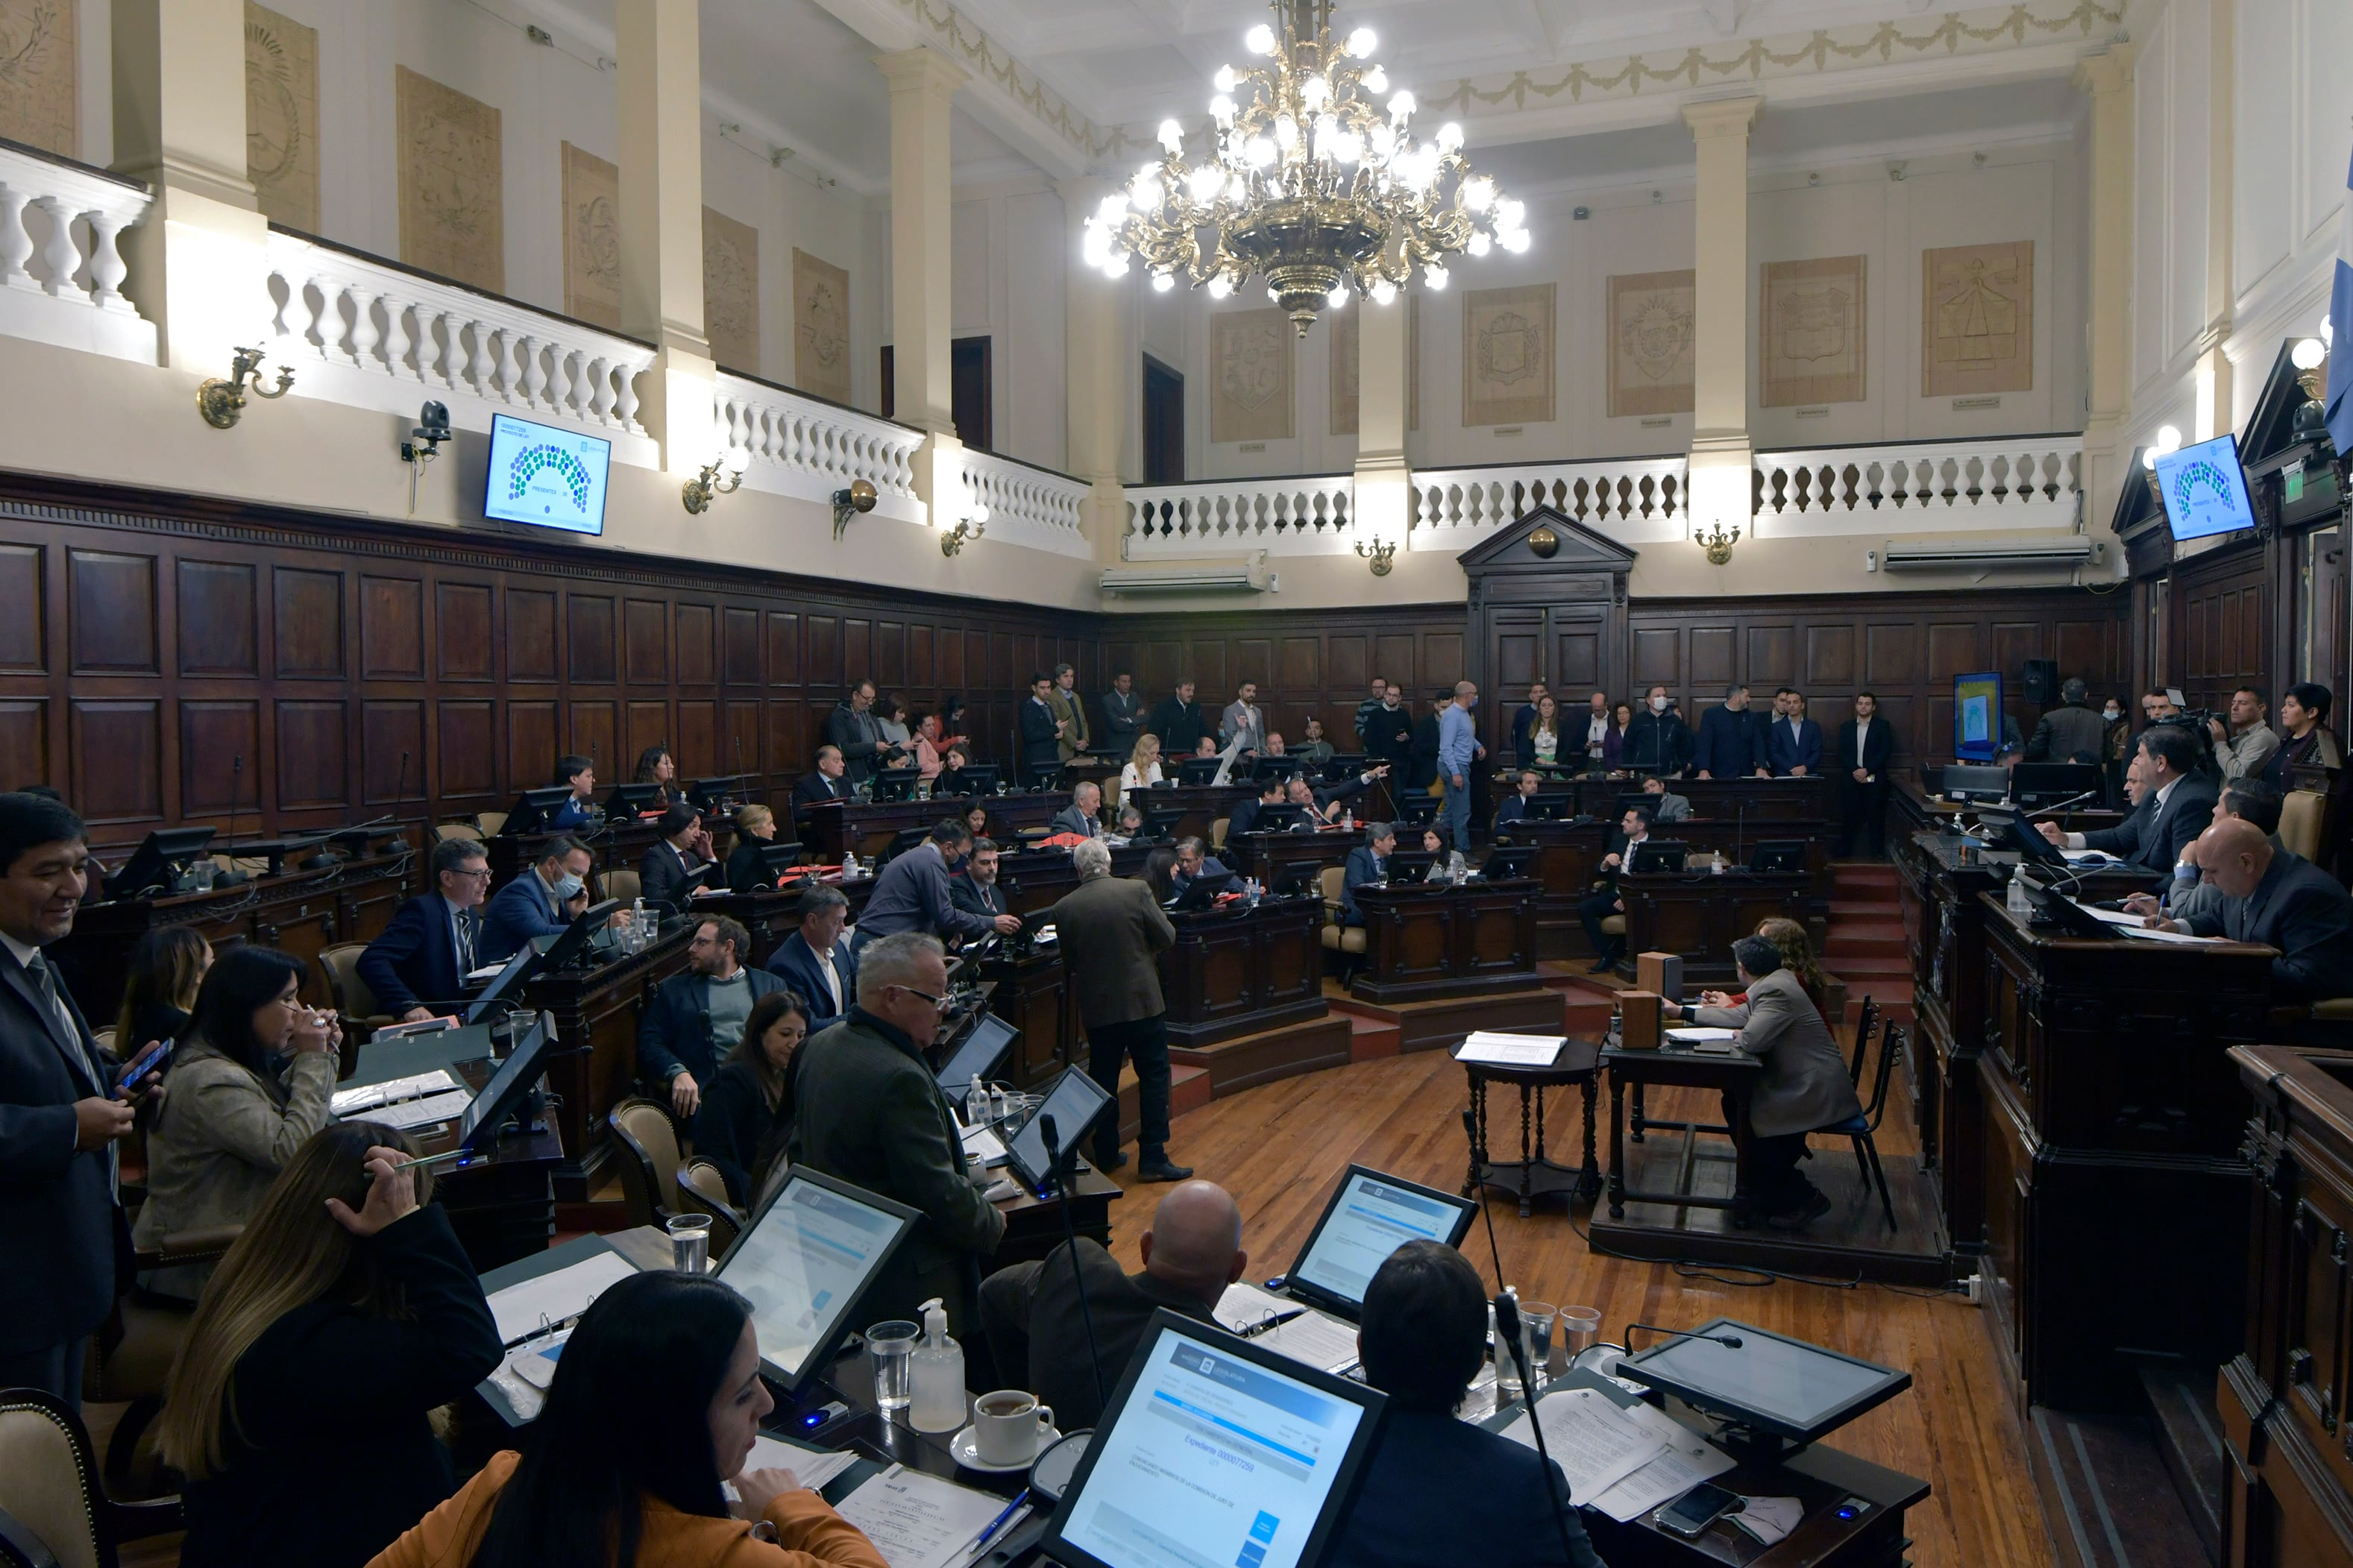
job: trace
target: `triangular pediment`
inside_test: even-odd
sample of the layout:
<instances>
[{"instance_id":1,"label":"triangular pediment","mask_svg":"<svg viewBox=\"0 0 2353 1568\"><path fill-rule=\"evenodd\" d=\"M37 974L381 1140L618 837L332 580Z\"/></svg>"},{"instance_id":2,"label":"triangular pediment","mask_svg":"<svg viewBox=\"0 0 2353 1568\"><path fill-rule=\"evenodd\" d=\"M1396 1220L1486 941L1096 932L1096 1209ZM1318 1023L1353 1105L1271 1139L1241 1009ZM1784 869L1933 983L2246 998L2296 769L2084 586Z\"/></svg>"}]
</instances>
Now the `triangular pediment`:
<instances>
[{"instance_id":1,"label":"triangular pediment","mask_svg":"<svg viewBox=\"0 0 2353 1568\"><path fill-rule=\"evenodd\" d=\"M1571 519L1550 505L1536 508L1457 556L1467 575L1495 569L1626 573L1636 559L1636 551Z\"/></svg>"}]
</instances>

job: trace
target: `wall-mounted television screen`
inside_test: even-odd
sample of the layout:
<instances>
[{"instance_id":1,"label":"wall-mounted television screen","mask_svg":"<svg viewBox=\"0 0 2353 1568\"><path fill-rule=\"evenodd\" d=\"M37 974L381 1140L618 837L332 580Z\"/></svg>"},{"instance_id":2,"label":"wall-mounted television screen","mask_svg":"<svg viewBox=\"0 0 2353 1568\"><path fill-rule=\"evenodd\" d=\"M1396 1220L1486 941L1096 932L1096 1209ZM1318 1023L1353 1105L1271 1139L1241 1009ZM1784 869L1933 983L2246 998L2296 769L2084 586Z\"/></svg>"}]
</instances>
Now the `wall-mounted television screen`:
<instances>
[{"instance_id":1,"label":"wall-mounted television screen","mask_svg":"<svg viewBox=\"0 0 2353 1568\"><path fill-rule=\"evenodd\" d=\"M608 440L499 415L493 416L483 512L491 519L591 534L602 534L612 444Z\"/></svg>"},{"instance_id":2,"label":"wall-mounted television screen","mask_svg":"<svg viewBox=\"0 0 2353 1568\"><path fill-rule=\"evenodd\" d=\"M2189 541L2257 527L2234 435L2225 435L2157 457L2154 470L2174 540Z\"/></svg>"}]
</instances>

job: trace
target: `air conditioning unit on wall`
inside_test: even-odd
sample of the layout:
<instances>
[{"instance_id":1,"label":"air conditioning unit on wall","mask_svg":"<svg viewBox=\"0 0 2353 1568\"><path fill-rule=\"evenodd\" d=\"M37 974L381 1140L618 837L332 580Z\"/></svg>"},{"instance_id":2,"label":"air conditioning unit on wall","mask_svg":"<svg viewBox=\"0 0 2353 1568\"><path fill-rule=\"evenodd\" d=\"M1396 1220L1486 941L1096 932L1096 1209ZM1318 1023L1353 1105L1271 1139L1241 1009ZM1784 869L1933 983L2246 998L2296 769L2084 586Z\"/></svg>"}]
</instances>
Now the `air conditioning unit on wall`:
<instances>
[{"instance_id":1,"label":"air conditioning unit on wall","mask_svg":"<svg viewBox=\"0 0 2353 1568\"><path fill-rule=\"evenodd\" d=\"M2104 558L2105 543L2077 534L2042 540L2009 538L1974 538L1967 535L1887 541L1881 550L1867 552L1867 568L1872 571L1989 571L2003 569L2073 568L2095 563Z\"/></svg>"},{"instance_id":2,"label":"air conditioning unit on wall","mask_svg":"<svg viewBox=\"0 0 2353 1568\"><path fill-rule=\"evenodd\" d=\"M1248 563L1186 565L1158 568L1129 566L1105 568L1099 585L1105 595L1134 596L1156 594L1219 592L1261 593L1279 591L1279 574L1267 567L1263 555Z\"/></svg>"}]
</instances>

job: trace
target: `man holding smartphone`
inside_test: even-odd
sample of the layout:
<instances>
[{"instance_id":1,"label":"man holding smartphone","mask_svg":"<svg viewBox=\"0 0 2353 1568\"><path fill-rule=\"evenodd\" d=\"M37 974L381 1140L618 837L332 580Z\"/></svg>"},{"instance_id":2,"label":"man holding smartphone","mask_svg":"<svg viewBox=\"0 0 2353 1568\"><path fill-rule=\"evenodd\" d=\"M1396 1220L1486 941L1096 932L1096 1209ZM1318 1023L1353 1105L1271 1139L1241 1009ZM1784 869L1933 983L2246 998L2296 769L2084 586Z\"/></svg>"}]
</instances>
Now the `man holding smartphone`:
<instances>
[{"instance_id":1,"label":"man holding smartphone","mask_svg":"<svg viewBox=\"0 0 2353 1568\"><path fill-rule=\"evenodd\" d=\"M79 1409L84 1342L113 1308L118 1243L128 1244L116 1193L116 1142L132 1127L135 1096L115 1086L121 1064L98 1045L82 1014L41 950L69 934L92 868L82 823L66 805L42 795L0 794L0 1386L42 1388Z\"/></svg>"}]
</instances>

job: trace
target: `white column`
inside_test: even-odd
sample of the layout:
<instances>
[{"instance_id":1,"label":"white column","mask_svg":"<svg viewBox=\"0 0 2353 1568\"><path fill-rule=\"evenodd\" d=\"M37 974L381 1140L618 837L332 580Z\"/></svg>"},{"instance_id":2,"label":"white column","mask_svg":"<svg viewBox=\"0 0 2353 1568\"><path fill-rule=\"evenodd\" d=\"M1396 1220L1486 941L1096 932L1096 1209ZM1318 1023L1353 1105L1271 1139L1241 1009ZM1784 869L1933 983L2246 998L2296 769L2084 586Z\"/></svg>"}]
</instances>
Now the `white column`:
<instances>
[{"instance_id":1,"label":"white column","mask_svg":"<svg viewBox=\"0 0 2353 1568\"><path fill-rule=\"evenodd\" d=\"M969 79L965 72L934 50L919 47L876 58L891 93L892 299L896 419L926 430L925 445L917 457L916 491L939 525L955 520L940 513L941 496L951 510L960 505L961 445L955 433L952 410L951 181L951 106L955 89Z\"/></svg>"},{"instance_id":2,"label":"white column","mask_svg":"<svg viewBox=\"0 0 2353 1568\"><path fill-rule=\"evenodd\" d=\"M1719 523L1727 531L1749 525L1753 453L1746 424L1749 343L1746 150L1749 129L1764 100L1753 96L1687 104L1682 112L1696 141L1694 345L1694 425L1689 463L1691 521L1695 532L1704 533Z\"/></svg>"},{"instance_id":3,"label":"white column","mask_svg":"<svg viewBox=\"0 0 2353 1568\"><path fill-rule=\"evenodd\" d=\"M267 225L247 172L242 0L114 0L110 26L116 171L149 183L155 203L148 221L127 234L123 253L130 275L124 290L157 325L162 363L202 375L225 375L234 347L263 344L271 310L266 281Z\"/></svg>"},{"instance_id":4,"label":"white column","mask_svg":"<svg viewBox=\"0 0 2353 1568\"><path fill-rule=\"evenodd\" d=\"M2233 368L2222 347L2232 332L2234 302L2234 49L2235 0L2209 0L2209 35L2203 52L2207 61L2208 127L2205 318L2195 375L2194 441L2204 441L2234 428Z\"/></svg>"},{"instance_id":5,"label":"white column","mask_svg":"<svg viewBox=\"0 0 2353 1568\"><path fill-rule=\"evenodd\" d=\"M1122 466L1132 420L1131 366L1141 367L1128 348L1134 279L1111 279L1077 259L1086 221L1113 187L1104 179L1083 177L1057 183L1066 216L1066 325L1068 460L1071 473L1092 487L1087 504L1087 533L1098 561L1118 562L1127 522Z\"/></svg>"},{"instance_id":6,"label":"white column","mask_svg":"<svg viewBox=\"0 0 2353 1568\"><path fill-rule=\"evenodd\" d=\"M2087 401L2083 479L2088 528L2104 531L2112 518L2130 453L2123 447L2124 426L2130 415L2129 356L2132 271L2134 153L2133 45L2119 42L2079 63L2073 81L2090 94L2089 219Z\"/></svg>"},{"instance_id":7,"label":"white column","mask_svg":"<svg viewBox=\"0 0 2353 1568\"><path fill-rule=\"evenodd\" d=\"M1365 299L1340 308L1358 311L1358 446L1353 478L1356 529L1368 546L1373 539L1404 549L1412 514L1410 477L1406 457L1411 299L1401 289L1385 305Z\"/></svg>"},{"instance_id":8,"label":"white column","mask_svg":"<svg viewBox=\"0 0 2353 1568\"><path fill-rule=\"evenodd\" d=\"M715 375L703 316L699 14L696 0L619 0L617 15L617 89L620 205L621 313L623 331L657 344L655 363L640 377L638 417L660 445L665 470L689 476L720 455L724 437L715 426Z\"/></svg>"}]
</instances>

